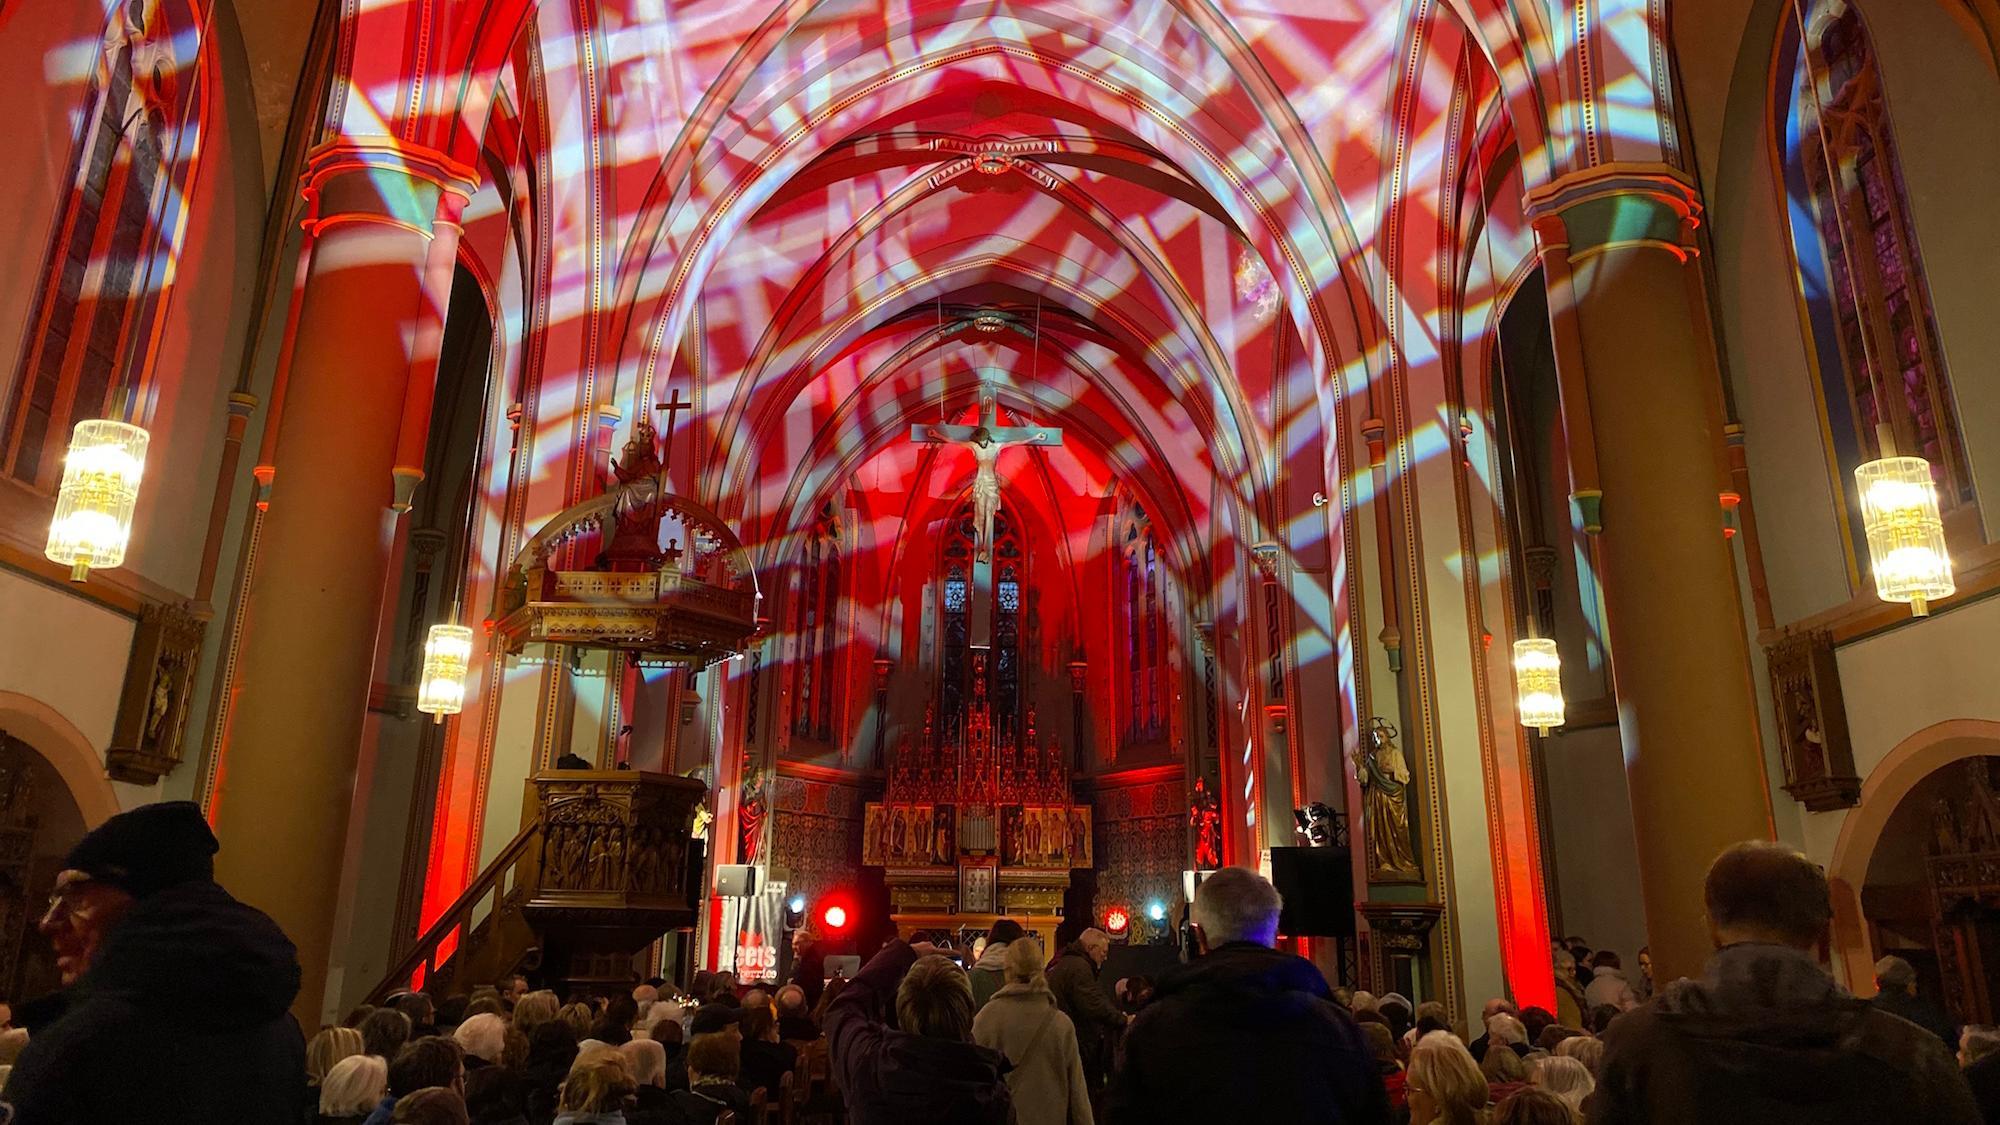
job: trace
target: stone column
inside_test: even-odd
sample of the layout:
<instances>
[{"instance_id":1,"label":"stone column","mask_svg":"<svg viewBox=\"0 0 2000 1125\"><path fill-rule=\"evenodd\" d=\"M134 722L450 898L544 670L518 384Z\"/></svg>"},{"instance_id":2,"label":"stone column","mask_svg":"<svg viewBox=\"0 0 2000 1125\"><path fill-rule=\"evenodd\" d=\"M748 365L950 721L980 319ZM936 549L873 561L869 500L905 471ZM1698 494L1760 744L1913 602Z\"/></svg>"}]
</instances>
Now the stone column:
<instances>
[{"instance_id":1,"label":"stone column","mask_svg":"<svg viewBox=\"0 0 2000 1125\"><path fill-rule=\"evenodd\" d=\"M1529 204L1546 271L1563 419L1569 442L1573 498L1600 576L1651 950L1659 980L1698 972L1710 951L1701 895L1706 868L1720 850L1738 841L1772 836L1750 655L1721 500L1727 491L1721 396L1693 235L1701 210L1696 191L1679 172L1664 166L1619 165L1567 176L1530 194Z\"/></svg>"},{"instance_id":2,"label":"stone column","mask_svg":"<svg viewBox=\"0 0 2000 1125\"><path fill-rule=\"evenodd\" d=\"M409 397L428 403L427 388L412 388L413 344L427 315L426 261L450 248L433 245L433 222L442 211L454 216L474 186L472 173L439 154L383 138L337 140L312 154L304 180L309 250L282 412L270 424L278 429L270 492L247 596L212 816L222 843L217 878L235 894L271 914L298 946L305 979L295 1010L308 1028L321 1016L349 815L395 531L393 466ZM456 237L456 226L446 223L435 237Z\"/></svg>"}]
</instances>

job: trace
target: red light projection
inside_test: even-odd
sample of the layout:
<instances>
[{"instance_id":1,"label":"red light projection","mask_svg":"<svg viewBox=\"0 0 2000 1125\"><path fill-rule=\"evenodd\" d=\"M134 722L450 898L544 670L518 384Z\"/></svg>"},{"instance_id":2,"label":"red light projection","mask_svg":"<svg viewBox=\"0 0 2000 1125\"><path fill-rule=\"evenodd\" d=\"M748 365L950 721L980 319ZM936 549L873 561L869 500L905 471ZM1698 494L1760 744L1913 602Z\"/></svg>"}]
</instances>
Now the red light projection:
<instances>
[{"instance_id":1,"label":"red light projection","mask_svg":"<svg viewBox=\"0 0 2000 1125\"><path fill-rule=\"evenodd\" d=\"M1535 256L1519 202L1526 188L1602 162L1675 159L1654 2L1253 5L747 5L678 0L384 2L347 7L322 138L306 167L305 240L256 475L269 506L227 656L232 672L209 796L227 830L230 783L269 785L287 724L310 723L329 745L360 745L385 577L410 528L379 518L420 486L452 275L465 264L496 329L479 422L490 457L474 470L464 604L475 619L496 603L510 563L544 521L601 490L607 458L670 395L692 404L668 461L673 486L728 520L753 557L770 626L760 647L695 683L664 669L505 659L479 635L463 713L445 726L419 922L434 920L518 828L519 779L585 736L642 768L706 770L716 824L734 825L762 752L809 771L871 771L920 727L941 610L930 600L946 530L980 485L978 457L964 446L911 444L910 426L975 425L985 396L1002 425L1061 428L1062 446L1003 448L992 463L1028 555L1020 588L1017 695L1079 767L1100 773L1177 766L1192 800L1165 810L1210 867L1283 840L1289 810L1317 799L1354 807L1349 761L1370 715L1408 713L1409 749L1426 801L1443 802L1442 774L1461 768L1475 797L1418 844L1432 892L1492 902L1500 934L1472 915L1444 923L1444 950L1478 949L1521 1002L1553 1006L1527 763L1474 624L1426 609L1476 595L1504 544L1475 524L1393 525L1426 473L1471 511L1493 499L1480 389L1491 310ZM133 5L188 30L131 96L172 108L169 199L197 157L203 10ZM329 710L301 716L237 689L245 667L280 664L287 631L320 624ZM140 298L169 289L180 210L147 210ZM256 579L332 553L304 602ZM338 807L296 831L338 861L347 815ZM9 465L46 460L23 451L33 395L7 414ZM1495 860L1491 887L1439 865L1484 850ZM149 359L131 347L117 385L146 391ZM737 832L711 832L715 860L748 850ZM75 66L56 78L88 88L104 76Z\"/></svg>"}]
</instances>

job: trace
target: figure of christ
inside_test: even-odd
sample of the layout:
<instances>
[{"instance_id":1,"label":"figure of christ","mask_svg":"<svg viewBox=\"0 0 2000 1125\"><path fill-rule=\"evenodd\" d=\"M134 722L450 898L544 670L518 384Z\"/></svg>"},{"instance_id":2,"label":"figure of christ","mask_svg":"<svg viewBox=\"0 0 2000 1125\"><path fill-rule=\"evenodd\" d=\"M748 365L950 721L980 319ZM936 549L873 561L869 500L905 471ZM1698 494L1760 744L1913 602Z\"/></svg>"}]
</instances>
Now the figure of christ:
<instances>
[{"instance_id":1,"label":"figure of christ","mask_svg":"<svg viewBox=\"0 0 2000 1125\"><path fill-rule=\"evenodd\" d=\"M1002 450L1015 445L1058 446L1062 444L1062 431L1052 427L1002 427L999 422L996 396L992 388L982 386L980 393L979 423L971 427L960 425L912 425L910 440L930 444L962 444L972 452L976 468L972 489L973 516L977 535L975 557L977 561L990 562L994 522L1000 506L1000 483L997 471L997 461Z\"/></svg>"}]
</instances>

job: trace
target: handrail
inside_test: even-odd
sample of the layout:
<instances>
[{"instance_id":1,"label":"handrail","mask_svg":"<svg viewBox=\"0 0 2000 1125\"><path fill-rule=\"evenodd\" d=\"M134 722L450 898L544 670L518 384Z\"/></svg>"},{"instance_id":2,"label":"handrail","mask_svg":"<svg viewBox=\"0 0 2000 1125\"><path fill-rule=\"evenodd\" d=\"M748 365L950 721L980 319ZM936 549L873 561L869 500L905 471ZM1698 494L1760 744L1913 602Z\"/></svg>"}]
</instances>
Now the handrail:
<instances>
[{"instance_id":1,"label":"handrail","mask_svg":"<svg viewBox=\"0 0 2000 1125\"><path fill-rule=\"evenodd\" d=\"M523 858L540 835L543 825L538 817L521 831L442 913L413 944L409 951L370 993L365 1002L376 1005L394 992L408 988L413 975L422 968L427 982L435 976L438 965L434 959L437 950L455 929L461 931L454 955L466 953L471 934L465 927L475 907L490 894ZM504 906L503 899L496 899L492 915L497 916Z\"/></svg>"}]
</instances>

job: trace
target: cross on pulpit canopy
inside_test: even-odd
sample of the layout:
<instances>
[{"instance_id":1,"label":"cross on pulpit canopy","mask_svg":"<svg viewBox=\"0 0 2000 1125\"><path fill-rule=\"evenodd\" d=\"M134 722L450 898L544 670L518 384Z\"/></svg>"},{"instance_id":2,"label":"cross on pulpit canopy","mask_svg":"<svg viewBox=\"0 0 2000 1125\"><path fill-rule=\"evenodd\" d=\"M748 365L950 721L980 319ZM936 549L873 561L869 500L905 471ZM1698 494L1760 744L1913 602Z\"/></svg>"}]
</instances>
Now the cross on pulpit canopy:
<instances>
[{"instance_id":1,"label":"cross on pulpit canopy","mask_svg":"<svg viewBox=\"0 0 2000 1125\"><path fill-rule=\"evenodd\" d=\"M664 439L665 448L662 459L664 464L670 462L674 431L678 413L683 410L692 410L694 405L691 400L683 399L680 388L676 387L672 392L668 401L656 405L654 410L666 413L666 421Z\"/></svg>"}]
</instances>

